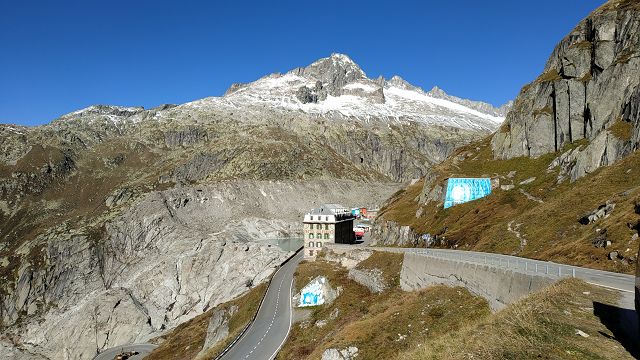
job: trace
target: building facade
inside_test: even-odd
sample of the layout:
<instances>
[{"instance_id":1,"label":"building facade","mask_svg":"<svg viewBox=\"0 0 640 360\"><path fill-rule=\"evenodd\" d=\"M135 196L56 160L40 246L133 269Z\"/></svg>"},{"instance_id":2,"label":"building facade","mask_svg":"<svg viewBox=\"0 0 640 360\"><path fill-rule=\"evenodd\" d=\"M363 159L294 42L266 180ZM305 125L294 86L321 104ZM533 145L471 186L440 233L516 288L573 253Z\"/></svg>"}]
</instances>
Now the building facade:
<instances>
[{"instance_id":1,"label":"building facade","mask_svg":"<svg viewBox=\"0 0 640 360\"><path fill-rule=\"evenodd\" d=\"M314 259L327 243L353 244L355 241L355 236L353 232L354 217L350 209L338 204L325 204L318 208L312 210L304 216L303 226L304 242L304 259Z\"/></svg>"}]
</instances>

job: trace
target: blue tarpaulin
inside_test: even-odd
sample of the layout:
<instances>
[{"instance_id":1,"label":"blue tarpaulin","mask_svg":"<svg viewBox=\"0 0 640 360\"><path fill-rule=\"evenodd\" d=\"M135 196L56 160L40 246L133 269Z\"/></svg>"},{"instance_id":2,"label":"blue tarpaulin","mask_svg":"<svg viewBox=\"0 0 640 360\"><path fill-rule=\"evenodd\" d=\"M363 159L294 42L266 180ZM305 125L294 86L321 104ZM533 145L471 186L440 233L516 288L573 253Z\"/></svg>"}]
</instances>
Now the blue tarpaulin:
<instances>
[{"instance_id":1,"label":"blue tarpaulin","mask_svg":"<svg viewBox=\"0 0 640 360\"><path fill-rule=\"evenodd\" d=\"M444 204L444 208L448 208L452 206L485 197L491 193L491 182L490 178L449 178L447 185L447 190Z\"/></svg>"}]
</instances>

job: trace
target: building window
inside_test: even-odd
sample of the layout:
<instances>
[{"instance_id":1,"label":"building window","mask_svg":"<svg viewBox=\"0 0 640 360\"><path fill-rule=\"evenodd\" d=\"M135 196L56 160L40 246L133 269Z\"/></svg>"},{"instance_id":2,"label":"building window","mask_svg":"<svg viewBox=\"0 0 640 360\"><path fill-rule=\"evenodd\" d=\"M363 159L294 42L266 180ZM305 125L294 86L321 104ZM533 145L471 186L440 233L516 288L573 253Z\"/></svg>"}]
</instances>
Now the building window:
<instances>
[{"instance_id":1,"label":"building window","mask_svg":"<svg viewBox=\"0 0 640 360\"><path fill-rule=\"evenodd\" d=\"M314 234L313 233L309 233L309 239L313 239L314 238Z\"/></svg>"},{"instance_id":2,"label":"building window","mask_svg":"<svg viewBox=\"0 0 640 360\"><path fill-rule=\"evenodd\" d=\"M312 221L314 220L314 216L312 214L310 217L311 222Z\"/></svg>"},{"instance_id":3,"label":"building window","mask_svg":"<svg viewBox=\"0 0 640 360\"><path fill-rule=\"evenodd\" d=\"M324 239L329 239L329 234L325 233L324 235Z\"/></svg>"},{"instance_id":4,"label":"building window","mask_svg":"<svg viewBox=\"0 0 640 360\"><path fill-rule=\"evenodd\" d=\"M329 224L325 224L325 230L329 230Z\"/></svg>"},{"instance_id":5,"label":"building window","mask_svg":"<svg viewBox=\"0 0 640 360\"><path fill-rule=\"evenodd\" d=\"M320 233L317 234L317 239L322 239L322 234Z\"/></svg>"},{"instance_id":6,"label":"building window","mask_svg":"<svg viewBox=\"0 0 640 360\"><path fill-rule=\"evenodd\" d=\"M321 242L317 242L316 245L316 247L322 247L322 243Z\"/></svg>"},{"instance_id":7,"label":"building window","mask_svg":"<svg viewBox=\"0 0 640 360\"><path fill-rule=\"evenodd\" d=\"M314 252L315 251L311 250L309 252L309 256L313 256Z\"/></svg>"},{"instance_id":8,"label":"building window","mask_svg":"<svg viewBox=\"0 0 640 360\"><path fill-rule=\"evenodd\" d=\"M311 241L308 243L308 247L314 247L314 243L315 242Z\"/></svg>"},{"instance_id":9,"label":"building window","mask_svg":"<svg viewBox=\"0 0 640 360\"><path fill-rule=\"evenodd\" d=\"M312 229L313 229L313 224L309 224L309 228Z\"/></svg>"}]
</instances>

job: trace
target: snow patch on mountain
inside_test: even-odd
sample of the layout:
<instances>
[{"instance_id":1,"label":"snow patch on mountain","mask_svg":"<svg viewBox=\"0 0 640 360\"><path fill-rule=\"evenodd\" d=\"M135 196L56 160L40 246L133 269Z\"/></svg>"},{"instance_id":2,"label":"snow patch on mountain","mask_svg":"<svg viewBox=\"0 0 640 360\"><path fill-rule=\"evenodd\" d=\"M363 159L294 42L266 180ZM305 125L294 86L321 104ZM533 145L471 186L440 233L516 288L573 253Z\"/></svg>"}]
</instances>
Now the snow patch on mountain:
<instances>
[{"instance_id":1,"label":"snow patch on mountain","mask_svg":"<svg viewBox=\"0 0 640 360\"><path fill-rule=\"evenodd\" d=\"M485 103L471 101L450 96L438 89L437 93L428 93L397 76L392 77L389 81L382 79L374 80L367 78L365 73L348 56L341 54L334 54L329 57L321 59L304 68L298 68L283 74L273 74L248 84L237 84L222 97L212 97L185 104L184 107L207 108L231 108L248 110L297 112L315 117L320 116L328 118L348 118L365 121L375 120L388 121L416 121L431 125L488 131L494 131L504 119L504 111ZM313 101L302 102L295 94L305 86L313 97Z\"/></svg>"},{"instance_id":2,"label":"snow patch on mountain","mask_svg":"<svg viewBox=\"0 0 640 360\"><path fill-rule=\"evenodd\" d=\"M296 68L284 74L275 73L246 84L233 84L223 96L201 99L178 106L162 106L146 111L140 107L128 107L104 105L94 105L63 116L58 120L66 121L75 119L109 122L117 126L128 123L135 123L148 119L158 121L172 115L173 111L186 112L197 110L245 114L247 119L260 119L280 113L313 119L320 117L329 120L381 121L385 122L414 121L430 126L449 127L486 132L493 132L504 119L510 104L497 108L487 103L462 99L447 94L437 87L427 92L399 77L371 79L352 59L343 54L333 54L329 57L320 59L305 67Z\"/></svg>"}]
</instances>

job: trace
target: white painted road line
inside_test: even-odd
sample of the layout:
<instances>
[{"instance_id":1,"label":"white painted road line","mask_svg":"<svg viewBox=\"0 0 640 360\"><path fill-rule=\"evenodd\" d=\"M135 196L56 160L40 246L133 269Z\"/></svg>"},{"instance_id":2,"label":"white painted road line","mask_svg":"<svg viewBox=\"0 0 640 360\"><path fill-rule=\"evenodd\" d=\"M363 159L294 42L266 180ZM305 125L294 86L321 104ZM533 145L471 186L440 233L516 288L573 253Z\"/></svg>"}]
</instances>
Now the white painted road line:
<instances>
[{"instance_id":1,"label":"white painted road line","mask_svg":"<svg viewBox=\"0 0 640 360\"><path fill-rule=\"evenodd\" d=\"M277 355L279 351L280 351L287 339L291 329L293 320L293 309L292 305L291 300L293 296L293 279L291 280L290 289L289 303L290 315L290 319L289 326L287 332L287 337L286 335L277 349L269 359L269 360L273 360Z\"/></svg>"}]
</instances>

